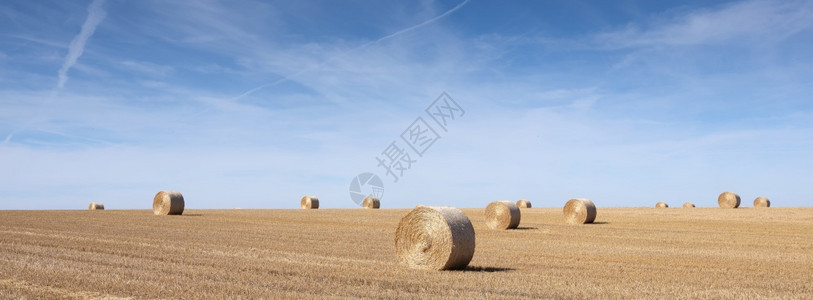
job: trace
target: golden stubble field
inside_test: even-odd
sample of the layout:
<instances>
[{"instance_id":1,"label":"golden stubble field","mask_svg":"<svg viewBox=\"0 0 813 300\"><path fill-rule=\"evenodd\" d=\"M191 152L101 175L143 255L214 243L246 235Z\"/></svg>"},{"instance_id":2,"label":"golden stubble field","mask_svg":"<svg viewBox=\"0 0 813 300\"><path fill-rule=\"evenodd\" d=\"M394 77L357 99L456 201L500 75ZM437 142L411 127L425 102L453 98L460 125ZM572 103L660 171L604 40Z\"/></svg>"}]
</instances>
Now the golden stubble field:
<instances>
[{"instance_id":1,"label":"golden stubble field","mask_svg":"<svg viewBox=\"0 0 813 300\"><path fill-rule=\"evenodd\" d=\"M394 234L398 221L410 210L402 209L361 210L186 210L183 216L155 216L148 210L66 211L0 211L0 299L85 298L325 298L336 297L411 298L708 298L721 299L764 298L813 299L813 208L724 209L599 208L595 224L572 226L564 224L561 209L523 209L519 230L497 231L486 228L482 209L463 209L476 230L476 253L465 271L419 271L400 266L394 251Z\"/></svg>"}]
</instances>

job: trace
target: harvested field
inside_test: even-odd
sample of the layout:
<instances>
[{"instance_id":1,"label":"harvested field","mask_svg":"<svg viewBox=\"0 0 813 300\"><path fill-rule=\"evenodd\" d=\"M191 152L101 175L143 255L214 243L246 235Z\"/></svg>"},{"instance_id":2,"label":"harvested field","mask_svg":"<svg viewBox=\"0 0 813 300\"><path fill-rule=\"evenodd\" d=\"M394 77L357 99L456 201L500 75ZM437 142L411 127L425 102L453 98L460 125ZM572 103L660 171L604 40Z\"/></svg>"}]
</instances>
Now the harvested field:
<instances>
[{"instance_id":1,"label":"harvested field","mask_svg":"<svg viewBox=\"0 0 813 300\"><path fill-rule=\"evenodd\" d=\"M524 209L518 230L498 231L487 229L483 209L462 209L472 222L477 235L474 258L464 271L430 271L409 269L400 264L393 247L396 225L410 209L228 210L185 210L182 216L155 216L150 210L63 211L0 211L0 298L93 298L116 297L151 298L266 298L361 297L406 298L444 297L463 298L768 298L813 299L813 208L729 209L710 208L682 209L626 208L599 208L596 223L573 226L564 223L561 208L541 209Z\"/></svg>"}]
</instances>

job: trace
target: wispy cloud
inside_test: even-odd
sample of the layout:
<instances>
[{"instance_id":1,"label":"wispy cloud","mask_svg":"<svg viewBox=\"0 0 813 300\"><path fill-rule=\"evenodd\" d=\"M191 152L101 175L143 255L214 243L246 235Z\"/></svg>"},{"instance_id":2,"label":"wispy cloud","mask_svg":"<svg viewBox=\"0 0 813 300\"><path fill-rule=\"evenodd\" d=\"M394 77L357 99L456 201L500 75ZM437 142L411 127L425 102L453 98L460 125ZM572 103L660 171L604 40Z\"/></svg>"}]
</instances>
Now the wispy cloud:
<instances>
[{"instance_id":1,"label":"wispy cloud","mask_svg":"<svg viewBox=\"0 0 813 300\"><path fill-rule=\"evenodd\" d=\"M406 33L428 25L433 23L453 13L461 8L467 4L471 0L465 0L454 7L441 14L415 25L395 32L386 36L379 38L372 43L380 42Z\"/></svg>"},{"instance_id":2,"label":"wispy cloud","mask_svg":"<svg viewBox=\"0 0 813 300\"><path fill-rule=\"evenodd\" d=\"M631 24L621 30L608 32L597 36L596 40L599 44L609 48L621 48L651 46L676 46L731 42L737 40L748 42L762 42L766 40L780 40L805 30L813 29L813 2L804 0L782 1L753 0L727 4L719 9L704 9L669 17L660 16L645 27L640 24Z\"/></svg>"},{"instance_id":3,"label":"wispy cloud","mask_svg":"<svg viewBox=\"0 0 813 300\"><path fill-rule=\"evenodd\" d=\"M334 11L334 2L297 4L244 1L234 5L217 2L111 1L104 5L117 18L108 18L93 39L106 38L67 67L74 75L58 100L48 103L52 71L61 61L64 50L36 42L26 42L56 58L18 67L40 77L3 75L19 81L47 83L34 91L1 81L0 131L23 125L32 128L6 137L15 141L0 145L0 164L21 172L0 174L0 199L37 199L36 208L73 208L92 191L93 197L110 199L113 208L141 208L144 196L164 188L181 189L195 207L294 207L298 195L316 193L331 207L350 207L347 190L350 179L360 172L382 172L374 159L442 91L446 91L466 109L466 114L397 185L386 183L388 207L414 207L416 199L476 207L486 200L526 197L539 200L542 207L559 206L558 200L576 196L594 197L605 206L648 204L653 193L675 200L711 196L721 188L774 189L778 198L805 194L794 184L810 177L805 156L812 149L809 96L810 58L792 44L808 26L803 14L810 7L798 1L772 6L760 1L745 1L667 13L649 11L629 21L629 27L591 27L590 31L549 36L536 29L559 25L529 20L497 20L524 30L501 30L500 24L471 24L488 4L458 0L453 3L434 1L391 8L348 7L346 16ZM794 73L787 72L790 62L766 60L770 71L747 52L732 62L739 68L723 72L706 62L718 60L716 43L743 49L742 37L771 35L759 25L735 24L751 17L792 36L784 41L768 38L761 46L771 51L793 50ZM336 17L330 22L299 12L303 10ZM70 8L72 19L82 21L84 7ZM21 52L3 50L8 62L20 60ZM49 107L40 119L28 121L40 107ZM786 82L763 80L769 76L796 78ZM763 173L794 175L760 178ZM135 11L119 18L119 9ZM352 17L359 22L346 25L345 17ZM37 37L39 30L20 34Z\"/></svg>"},{"instance_id":4,"label":"wispy cloud","mask_svg":"<svg viewBox=\"0 0 813 300\"><path fill-rule=\"evenodd\" d=\"M452 8L436 16L417 24L400 30L372 41L364 43L354 48L339 53L333 56L327 57L325 61L316 63L307 68L303 68L296 71L291 74L251 89L243 93L232 99L234 101L241 99L255 93L260 90L280 84L305 73L314 71L322 67L351 53L356 52L369 46L404 34L429 25L438 21L460 9L467 4L471 0L465 0Z\"/></svg>"},{"instance_id":5,"label":"wispy cloud","mask_svg":"<svg viewBox=\"0 0 813 300\"><path fill-rule=\"evenodd\" d=\"M93 34L98 26L106 16L106 13L103 8L104 0L94 0L87 9L88 13L87 17L81 28L80 33L73 38L69 45L67 54L64 62L58 73L58 80L56 88L56 92L62 91L68 79L68 71L74 66L85 50L85 46L88 40Z\"/></svg>"}]
</instances>

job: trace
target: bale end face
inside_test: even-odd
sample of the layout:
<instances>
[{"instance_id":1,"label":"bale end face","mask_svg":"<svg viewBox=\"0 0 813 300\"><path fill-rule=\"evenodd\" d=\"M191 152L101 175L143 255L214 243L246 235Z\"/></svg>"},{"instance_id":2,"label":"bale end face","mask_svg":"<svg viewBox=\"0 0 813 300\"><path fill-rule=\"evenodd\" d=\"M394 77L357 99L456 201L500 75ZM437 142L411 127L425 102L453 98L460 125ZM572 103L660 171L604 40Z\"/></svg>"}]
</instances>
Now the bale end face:
<instances>
[{"instance_id":1,"label":"bale end face","mask_svg":"<svg viewBox=\"0 0 813 300\"><path fill-rule=\"evenodd\" d=\"M741 200L740 196L735 193L728 191L721 193L718 197L718 203L719 207L724 208L737 208L740 206Z\"/></svg>"},{"instance_id":2,"label":"bale end face","mask_svg":"<svg viewBox=\"0 0 813 300\"><path fill-rule=\"evenodd\" d=\"M667 203L663 202L660 202L656 203L655 207L658 208L667 208L669 207Z\"/></svg>"},{"instance_id":3,"label":"bale end face","mask_svg":"<svg viewBox=\"0 0 813 300\"><path fill-rule=\"evenodd\" d=\"M381 200L376 197L369 196L365 198L364 199L362 205L365 209L379 209L380 207L380 201Z\"/></svg>"},{"instance_id":4,"label":"bale end face","mask_svg":"<svg viewBox=\"0 0 813 300\"><path fill-rule=\"evenodd\" d=\"M574 225L589 223L593 223L596 217L597 213L595 205L591 200L584 198L576 198L568 201L564 207L563 211L566 223Z\"/></svg>"},{"instance_id":5,"label":"bale end face","mask_svg":"<svg viewBox=\"0 0 813 300\"><path fill-rule=\"evenodd\" d=\"M525 199L520 199L522 200L518 200L516 204L519 208L532 208L531 202L530 201Z\"/></svg>"},{"instance_id":6,"label":"bale end face","mask_svg":"<svg viewBox=\"0 0 813 300\"><path fill-rule=\"evenodd\" d=\"M771 206L771 203L769 199L765 197L760 196L755 199L753 205L756 208L767 208Z\"/></svg>"},{"instance_id":7,"label":"bale end face","mask_svg":"<svg viewBox=\"0 0 813 300\"><path fill-rule=\"evenodd\" d=\"M319 200L317 197L313 196L304 196L301 200L301 208L304 209L318 209L319 207Z\"/></svg>"},{"instance_id":8,"label":"bale end face","mask_svg":"<svg viewBox=\"0 0 813 300\"><path fill-rule=\"evenodd\" d=\"M180 192L174 191L161 191L156 194L153 203L153 211L155 215L180 215L184 212L185 202L183 196Z\"/></svg>"},{"instance_id":9,"label":"bale end face","mask_svg":"<svg viewBox=\"0 0 813 300\"><path fill-rule=\"evenodd\" d=\"M395 249L401 263L409 268L432 270L443 270L462 269L466 267L473 257L475 248L475 232L470 220L459 209L452 207L429 207L419 205L400 220L395 235Z\"/></svg>"},{"instance_id":10,"label":"bale end face","mask_svg":"<svg viewBox=\"0 0 813 300\"><path fill-rule=\"evenodd\" d=\"M493 201L485 208L485 216L488 228L501 230L510 229L514 229L518 227L521 219L521 214L518 206L514 203L510 201Z\"/></svg>"}]
</instances>

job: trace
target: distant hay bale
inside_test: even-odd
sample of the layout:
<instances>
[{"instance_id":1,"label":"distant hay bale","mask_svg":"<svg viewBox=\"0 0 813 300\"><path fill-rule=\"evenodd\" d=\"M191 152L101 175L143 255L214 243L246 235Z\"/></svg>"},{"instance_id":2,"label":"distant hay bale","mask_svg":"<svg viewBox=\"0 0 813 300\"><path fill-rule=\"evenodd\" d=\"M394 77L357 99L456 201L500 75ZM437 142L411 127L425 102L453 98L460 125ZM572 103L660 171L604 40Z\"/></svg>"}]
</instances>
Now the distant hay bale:
<instances>
[{"instance_id":1,"label":"distant hay bale","mask_svg":"<svg viewBox=\"0 0 813 300\"><path fill-rule=\"evenodd\" d=\"M185 204L184 198L180 192L174 191L161 191L156 194L153 203L153 211L155 215L180 215L183 213Z\"/></svg>"},{"instance_id":2,"label":"distant hay bale","mask_svg":"<svg viewBox=\"0 0 813 300\"><path fill-rule=\"evenodd\" d=\"M663 202L657 202L655 206L657 208L667 208L669 207L667 203Z\"/></svg>"},{"instance_id":3,"label":"distant hay bale","mask_svg":"<svg viewBox=\"0 0 813 300\"><path fill-rule=\"evenodd\" d=\"M576 225L578 224L593 223L596 217L597 213L595 205L591 200L584 198L576 198L568 201L564 207L563 211L566 223Z\"/></svg>"},{"instance_id":4,"label":"distant hay bale","mask_svg":"<svg viewBox=\"0 0 813 300\"><path fill-rule=\"evenodd\" d=\"M738 208L741 202L740 196L735 193L728 191L721 193L718 197L718 203L721 208Z\"/></svg>"},{"instance_id":5,"label":"distant hay bale","mask_svg":"<svg viewBox=\"0 0 813 300\"><path fill-rule=\"evenodd\" d=\"M683 204L683 208L693 208L696 206L692 203L690 202L686 202Z\"/></svg>"},{"instance_id":6,"label":"distant hay bale","mask_svg":"<svg viewBox=\"0 0 813 300\"><path fill-rule=\"evenodd\" d=\"M433 270L441 270L462 269L466 267L473 257L475 249L475 233L472 224L467 216L459 209L452 207L432 207L419 205L400 220L395 235L395 250L402 264L411 268Z\"/></svg>"},{"instance_id":7,"label":"distant hay bale","mask_svg":"<svg viewBox=\"0 0 813 300\"><path fill-rule=\"evenodd\" d=\"M519 207L514 203L510 201L493 201L485 208L485 215L487 226L492 229L497 229L501 230L517 228L520 222L521 216Z\"/></svg>"},{"instance_id":8,"label":"distant hay bale","mask_svg":"<svg viewBox=\"0 0 813 300\"><path fill-rule=\"evenodd\" d=\"M91 210L104 210L104 204L95 202L91 202L88 209Z\"/></svg>"},{"instance_id":9,"label":"distant hay bale","mask_svg":"<svg viewBox=\"0 0 813 300\"><path fill-rule=\"evenodd\" d=\"M770 207L771 203L769 199L765 197L761 196L760 196L756 198L753 203L753 207L758 208L763 207L761 208L765 208Z\"/></svg>"},{"instance_id":10,"label":"distant hay bale","mask_svg":"<svg viewBox=\"0 0 813 300\"><path fill-rule=\"evenodd\" d=\"M364 198L363 203L363 207L366 209L379 209L380 207L380 200L376 197L369 196Z\"/></svg>"},{"instance_id":11,"label":"distant hay bale","mask_svg":"<svg viewBox=\"0 0 813 300\"><path fill-rule=\"evenodd\" d=\"M319 207L319 200L317 197L313 196L304 196L301 200L301 208L304 209L318 209Z\"/></svg>"},{"instance_id":12,"label":"distant hay bale","mask_svg":"<svg viewBox=\"0 0 813 300\"><path fill-rule=\"evenodd\" d=\"M529 200L523 199L521 199L517 201L516 205L520 208L532 208L531 202Z\"/></svg>"}]
</instances>

